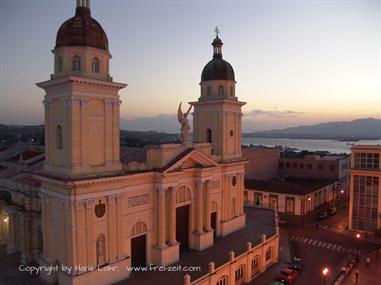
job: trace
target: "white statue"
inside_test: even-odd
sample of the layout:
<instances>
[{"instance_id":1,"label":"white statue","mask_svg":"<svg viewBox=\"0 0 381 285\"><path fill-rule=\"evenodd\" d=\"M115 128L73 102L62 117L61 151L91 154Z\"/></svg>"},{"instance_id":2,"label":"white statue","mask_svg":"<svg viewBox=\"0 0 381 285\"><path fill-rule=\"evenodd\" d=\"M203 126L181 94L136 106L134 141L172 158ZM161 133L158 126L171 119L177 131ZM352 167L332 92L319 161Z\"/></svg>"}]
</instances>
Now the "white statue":
<instances>
[{"instance_id":1,"label":"white statue","mask_svg":"<svg viewBox=\"0 0 381 285\"><path fill-rule=\"evenodd\" d=\"M188 115L191 110L192 106L192 104L184 115L183 111L182 113L181 107L182 103L180 103L178 110L178 121L181 125L181 138L183 143L185 143L189 141L189 132L190 128L188 119L187 118Z\"/></svg>"}]
</instances>

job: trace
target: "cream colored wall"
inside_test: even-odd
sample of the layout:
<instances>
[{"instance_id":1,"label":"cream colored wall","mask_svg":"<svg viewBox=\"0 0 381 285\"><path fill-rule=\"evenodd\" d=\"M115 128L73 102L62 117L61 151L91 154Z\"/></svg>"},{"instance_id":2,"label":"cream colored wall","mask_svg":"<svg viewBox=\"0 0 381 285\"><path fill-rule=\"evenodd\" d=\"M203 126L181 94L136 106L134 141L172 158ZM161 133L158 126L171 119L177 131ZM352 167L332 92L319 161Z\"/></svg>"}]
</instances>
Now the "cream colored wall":
<instances>
[{"instance_id":1,"label":"cream colored wall","mask_svg":"<svg viewBox=\"0 0 381 285\"><path fill-rule=\"evenodd\" d=\"M105 86L100 86L92 82L85 83L78 77L77 79L68 79L62 84L55 82L46 82L39 85L46 90L45 103L45 124L46 158L44 167L46 171L68 176L76 176L119 171L121 167L119 160L119 101L118 90L125 85L109 83ZM62 126L63 149L56 149L56 129L58 124Z\"/></svg>"},{"instance_id":2,"label":"cream colored wall","mask_svg":"<svg viewBox=\"0 0 381 285\"><path fill-rule=\"evenodd\" d=\"M53 79L54 79L71 75L84 77L93 79L110 81L111 79L109 72L109 61L111 58L111 54L107 51L91 47L78 47L72 46L73 47L64 46L56 49L52 51L54 55L54 74L52 75ZM77 55L81 58L81 71L72 71L72 58ZM100 61L100 72L98 73L92 71L92 61L94 57L98 58ZM63 67L61 72L59 72L58 67L58 57L62 57Z\"/></svg>"},{"instance_id":3,"label":"cream colored wall","mask_svg":"<svg viewBox=\"0 0 381 285\"><path fill-rule=\"evenodd\" d=\"M246 251L237 257L234 252L230 252L226 259L227 262L217 267L209 263L209 272L198 279L194 280L190 280L190 278L184 278L184 285L204 285L215 284L224 277L227 277L227 284L236 285L243 284L247 284L272 265L278 262L279 242L279 233L269 238L264 237L261 243L253 247L251 243L248 243ZM253 274L251 266L252 260L258 256L259 258L259 271L257 274ZM236 272L240 267L244 267L243 274L243 279L235 281ZM266 251L270 246L272 249L272 256L267 262L265 259L266 255Z\"/></svg>"},{"instance_id":4,"label":"cream colored wall","mask_svg":"<svg viewBox=\"0 0 381 285\"><path fill-rule=\"evenodd\" d=\"M241 107L244 103L233 101L226 101L216 101L194 102L190 103L194 106L193 130L194 129L193 137L194 142L199 142L203 143L207 142L207 129L212 129L212 142L213 154L220 157L224 160L234 159L242 157L241 148L241 119L242 115L241 111ZM230 131L233 131L233 136L230 135Z\"/></svg>"}]
</instances>

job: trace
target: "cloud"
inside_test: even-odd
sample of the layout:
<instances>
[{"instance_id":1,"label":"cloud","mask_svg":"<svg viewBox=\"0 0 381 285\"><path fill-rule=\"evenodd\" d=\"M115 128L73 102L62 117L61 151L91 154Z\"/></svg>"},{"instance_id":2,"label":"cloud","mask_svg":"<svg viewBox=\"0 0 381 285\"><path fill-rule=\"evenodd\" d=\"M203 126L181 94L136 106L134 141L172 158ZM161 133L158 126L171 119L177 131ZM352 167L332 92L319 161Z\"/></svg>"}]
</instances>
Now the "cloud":
<instances>
[{"instance_id":1,"label":"cloud","mask_svg":"<svg viewBox=\"0 0 381 285\"><path fill-rule=\"evenodd\" d=\"M245 116L250 117L256 117L263 116L273 118L278 118L293 117L297 117L304 114L304 112L291 111L291 110L280 111L274 110L275 111L270 111L258 109L255 109L244 113Z\"/></svg>"}]
</instances>

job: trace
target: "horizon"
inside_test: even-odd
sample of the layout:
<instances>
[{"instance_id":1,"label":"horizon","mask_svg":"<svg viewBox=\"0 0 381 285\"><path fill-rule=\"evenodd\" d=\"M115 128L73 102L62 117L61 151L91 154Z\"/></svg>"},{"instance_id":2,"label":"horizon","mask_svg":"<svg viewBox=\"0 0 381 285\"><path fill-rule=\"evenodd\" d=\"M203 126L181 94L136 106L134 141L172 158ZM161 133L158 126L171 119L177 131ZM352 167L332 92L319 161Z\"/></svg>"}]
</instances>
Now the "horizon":
<instances>
[{"instance_id":1,"label":"horizon","mask_svg":"<svg viewBox=\"0 0 381 285\"><path fill-rule=\"evenodd\" d=\"M196 101L199 96L199 82L202 69L212 56L211 42L214 37L213 27L219 26L221 30L220 37L224 43L223 57L232 64L236 74L238 99L247 103L243 110L243 132L280 129L336 121L350 121L360 118L381 118L381 52L381 1L341 2L316 1L312 2L279 1L227 2L220 3L190 2L149 2L91 1L92 15L103 27L108 36L112 58L110 72L117 82L127 82L127 88L121 91L121 128L129 130L152 130L179 133L179 127L174 114L180 102ZM35 86L36 82L48 80L53 70L53 57L50 50L54 48L56 32L63 22L74 15L75 0L69 1L1 1L0 22L2 27L1 76L1 107L0 122L7 124L43 124L43 107L41 103L44 92ZM231 15L240 15L240 21L236 21ZM160 98L157 103L152 104L152 98ZM30 25L21 24L20 18Z\"/></svg>"}]
</instances>

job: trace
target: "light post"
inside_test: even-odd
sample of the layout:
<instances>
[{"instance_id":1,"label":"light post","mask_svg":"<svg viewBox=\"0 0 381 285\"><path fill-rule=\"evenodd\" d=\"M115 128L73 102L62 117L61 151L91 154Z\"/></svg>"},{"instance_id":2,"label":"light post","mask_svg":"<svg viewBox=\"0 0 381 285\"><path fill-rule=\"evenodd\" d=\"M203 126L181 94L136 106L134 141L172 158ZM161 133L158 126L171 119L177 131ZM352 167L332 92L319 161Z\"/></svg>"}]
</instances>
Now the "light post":
<instances>
[{"instance_id":1,"label":"light post","mask_svg":"<svg viewBox=\"0 0 381 285\"><path fill-rule=\"evenodd\" d=\"M326 266L322 271L323 277L323 284L326 285L326 275L328 274L329 270Z\"/></svg>"},{"instance_id":2,"label":"light post","mask_svg":"<svg viewBox=\"0 0 381 285\"><path fill-rule=\"evenodd\" d=\"M356 236L356 245L357 253L359 253L359 241L360 237L361 237L359 233L357 233Z\"/></svg>"}]
</instances>

